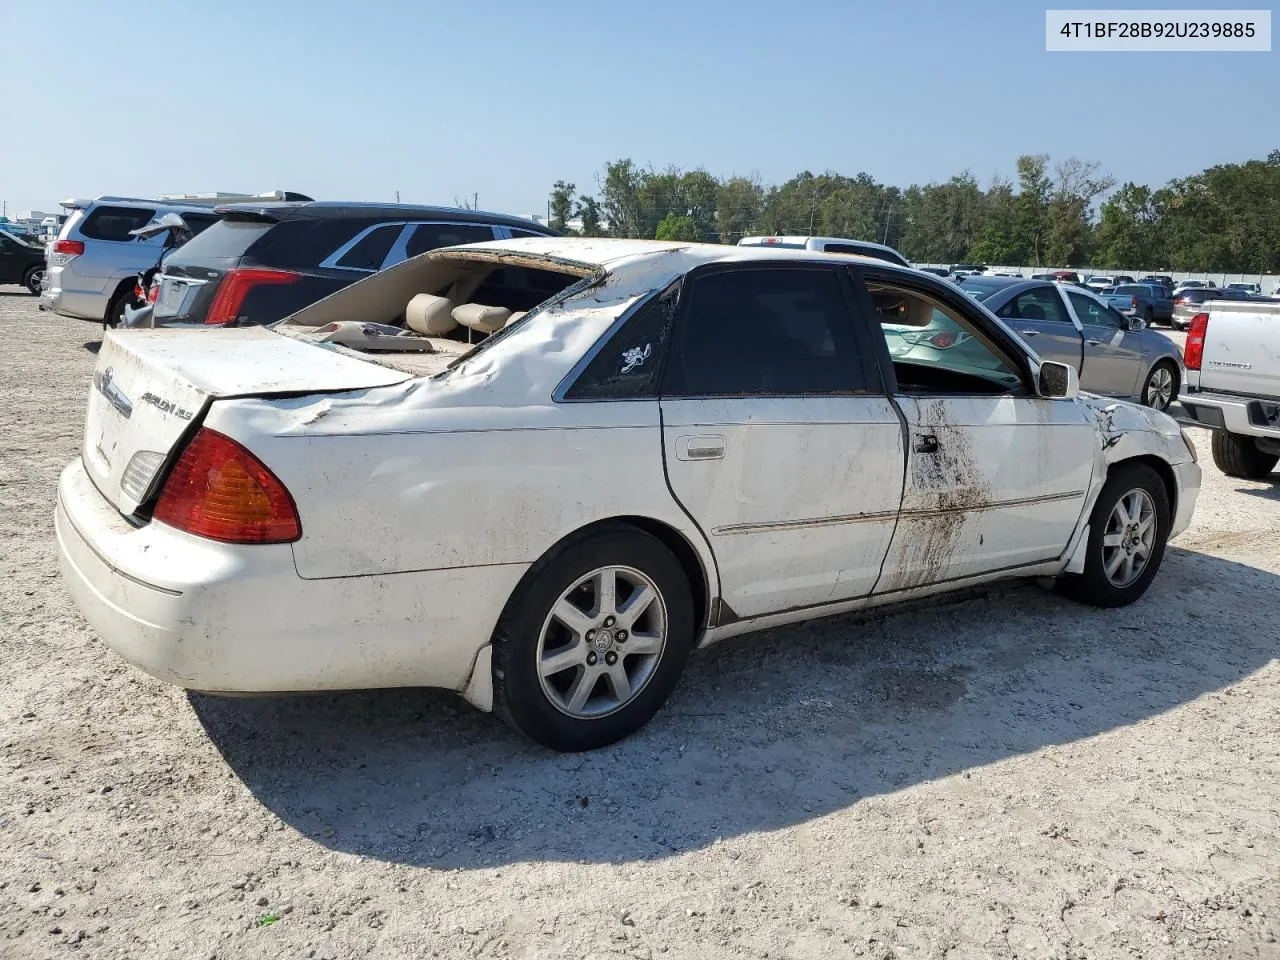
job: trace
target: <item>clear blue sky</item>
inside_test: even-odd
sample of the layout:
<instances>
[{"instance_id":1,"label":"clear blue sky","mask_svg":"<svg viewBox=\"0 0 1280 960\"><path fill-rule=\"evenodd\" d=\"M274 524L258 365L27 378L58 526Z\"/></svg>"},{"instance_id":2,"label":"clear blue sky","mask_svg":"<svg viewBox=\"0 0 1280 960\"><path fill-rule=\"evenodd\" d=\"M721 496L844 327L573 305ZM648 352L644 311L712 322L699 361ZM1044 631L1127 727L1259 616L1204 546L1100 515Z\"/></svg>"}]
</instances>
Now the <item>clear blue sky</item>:
<instances>
[{"instance_id":1,"label":"clear blue sky","mask_svg":"<svg viewBox=\"0 0 1280 960\"><path fill-rule=\"evenodd\" d=\"M440 203L478 192L481 207L513 213L541 212L552 181L563 177L591 190L606 160L629 156L641 164L704 167L717 176L755 173L768 184L804 171L868 172L888 184L940 181L968 167L981 180L1012 174L1016 155L1034 151L1099 161L1117 179L1159 184L1216 163L1262 157L1280 145L1276 116L1280 53L1050 54L1044 51L1044 8L1068 4L970 0L962 4L836 0L652 0L645 2L542 0L446 2L220 0L169 2L0 0L5 53L0 92L0 194L10 209L49 208L65 197L108 193L291 189L329 198Z\"/></svg>"}]
</instances>

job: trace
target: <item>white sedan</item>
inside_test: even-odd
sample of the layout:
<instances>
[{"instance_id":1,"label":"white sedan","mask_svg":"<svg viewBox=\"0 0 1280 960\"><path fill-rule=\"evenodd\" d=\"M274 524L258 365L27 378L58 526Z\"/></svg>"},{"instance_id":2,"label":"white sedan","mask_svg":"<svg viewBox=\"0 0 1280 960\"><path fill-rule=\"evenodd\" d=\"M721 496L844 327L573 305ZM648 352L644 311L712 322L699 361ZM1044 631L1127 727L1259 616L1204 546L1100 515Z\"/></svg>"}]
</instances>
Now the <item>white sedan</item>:
<instances>
[{"instance_id":1,"label":"white sedan","mask_svg":"<svg viewBox=\"0 0 1280 960\"><path fill-rule=\"evenodd\" d=\"M351 286L271 328L108 332L93 377L82 456L62 473L55 521L66 585L106 643L154 677L195 690L242 693L426 685L452 689L540 743L566 751L602 746L638 730L668 698L692 648L751 631L1012 577L1053 577L1065 593L1104 607L1137 601L1158 571L1167 540L1188 526L1201 480L1194 447L1171 418L1145 407L1078 395L1074 368L1040 360L1014 333L949 282L884 262L797 250L616 240L520 239L433 251ZM905 327L932 328L940 316L967 334L929 351L891 354Z\"/></svg>"}]
</instances>

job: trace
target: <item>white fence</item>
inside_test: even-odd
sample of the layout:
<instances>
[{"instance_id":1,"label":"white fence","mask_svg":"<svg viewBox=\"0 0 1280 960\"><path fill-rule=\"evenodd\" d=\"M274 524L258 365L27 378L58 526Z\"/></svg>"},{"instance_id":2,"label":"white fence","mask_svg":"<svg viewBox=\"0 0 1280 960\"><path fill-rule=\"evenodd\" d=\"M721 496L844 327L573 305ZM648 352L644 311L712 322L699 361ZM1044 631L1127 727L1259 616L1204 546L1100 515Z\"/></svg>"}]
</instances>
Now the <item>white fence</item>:
<instances>
[{"instance_id":1,"label":"white fence","mask_svg":"<svg viewBox=\"0 0 1280 960\"><path fill-rule=\"evenodd\" d=\"M1018 274L1028 278L1034 274L1051 272L1059 270L1070 270L1085 278L1095 275L1104 276L1126 275L1136 279L1145 275L1158 275L1171 276L1175 283L1185 279L1196 279L1222 286L1228 283L1238 282L1259 284L1264 294L1271 295L1280 287L1280 274L1255 274L1188 272L1174 272L1155 269L1072 267L1022 266L991 266L986 267L987 274L1003 273ZM948 269L951 264L918 264L916 265Z\"/></svg>"}]
</instances>

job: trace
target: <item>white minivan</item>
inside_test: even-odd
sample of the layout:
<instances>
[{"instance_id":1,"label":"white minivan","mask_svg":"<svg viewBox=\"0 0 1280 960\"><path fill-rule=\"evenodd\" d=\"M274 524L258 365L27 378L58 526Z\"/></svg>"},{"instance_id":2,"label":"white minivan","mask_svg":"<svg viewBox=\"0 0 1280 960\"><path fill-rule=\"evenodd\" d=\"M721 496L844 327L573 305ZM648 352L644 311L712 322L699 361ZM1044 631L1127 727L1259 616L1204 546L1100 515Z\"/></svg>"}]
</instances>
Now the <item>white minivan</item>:
<instances>
[{"instance_id":1,"label":"white minivan","mask_svg":"<svg viewBox=\"0 0 1280 960\"><path fill-rule=\"evenodd\" d=\"M745 236L737 244L743 246L774 247L788 249L804 249L822 252L870 257L906 267L912 266L908 260L892 247L874 242L839 238L803 236Z\"/></svg>"}]
</instances>

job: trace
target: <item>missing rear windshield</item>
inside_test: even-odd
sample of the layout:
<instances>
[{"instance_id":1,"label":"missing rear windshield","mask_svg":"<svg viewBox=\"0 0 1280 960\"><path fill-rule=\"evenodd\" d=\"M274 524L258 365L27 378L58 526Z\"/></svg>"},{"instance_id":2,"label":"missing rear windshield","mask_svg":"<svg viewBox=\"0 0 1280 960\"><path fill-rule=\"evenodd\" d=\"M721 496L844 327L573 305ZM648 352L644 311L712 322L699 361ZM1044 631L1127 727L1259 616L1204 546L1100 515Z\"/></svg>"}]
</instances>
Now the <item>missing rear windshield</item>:
<instances>
[{"instance_id":1,"label":"missing rear windshield","mask_svg":"<svg viewBox=\"0 0 1280 960\"><path fill-rule=\"evenodd\" d=\"M522 316L486 337L451 363L440 376L444 375L476 356L540 314L593 285L599 280L596 276L581 277L577 275L522 267L505 267L490 274L475 294L479 303L482 292L500 297L528 296L537 291L543 295ZM502 290L503 280L516 281L516 285ZM513 274L508 271L524 271Z\"/></svg>"}]
</instances>

